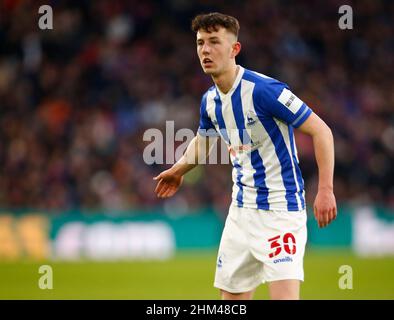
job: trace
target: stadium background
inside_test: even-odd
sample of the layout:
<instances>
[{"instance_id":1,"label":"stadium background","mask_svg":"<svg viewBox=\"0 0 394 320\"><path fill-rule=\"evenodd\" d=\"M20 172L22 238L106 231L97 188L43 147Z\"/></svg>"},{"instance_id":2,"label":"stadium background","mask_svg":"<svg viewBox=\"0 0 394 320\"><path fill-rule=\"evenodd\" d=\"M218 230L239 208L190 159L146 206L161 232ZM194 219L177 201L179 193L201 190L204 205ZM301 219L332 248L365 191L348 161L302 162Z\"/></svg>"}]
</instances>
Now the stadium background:
<instances>
[{"instance_id":1,"label":"stadium background","mask_svg":"<svg viewBox=\"0 0 394 320\"><path fill-rule=\"evenodd\" d=\"M175 121L175 129L186 128L197 130L201 94L211 85L211 79L203 74L196 56L194 35L190 30L190 20L196 13L218 11L237 16L241 25L240 38L243 48L237 63L286 82L333 129L336 151L335 189L339 210L338 219L326 229L318 230L310 209L308 225L309 239L305 262L306 281L302 286L302 299L394 299L394 116L394 94L392 77L394 69L394 3L390 1L241 1L125 1L44 1L0 0L0 299L218 299L218 293L212 286L218 242L230 199L231 183L230 167L226 165L200 166L188 175L181 190L174 198L163 201L155 197L152 177L169 165L146 165L142 157L146 144L141 137L149 127L164 130L166 121ZM307 203L311 206L316 190L317 172L311 139L297 133L296 139L307 192ZM352 5L354 18L352 31L338 28L338 7L344 4ZM53 30L40 30L38 8L41 4L51 4L54 15ZM39 267L45 263L53 267L53 290L43 290L38 287ZM341 290L338 286L340 265L353 267L353 290ZM257 299L268 297L263 285L256 294Z\"/></svg>"}]
</instances>

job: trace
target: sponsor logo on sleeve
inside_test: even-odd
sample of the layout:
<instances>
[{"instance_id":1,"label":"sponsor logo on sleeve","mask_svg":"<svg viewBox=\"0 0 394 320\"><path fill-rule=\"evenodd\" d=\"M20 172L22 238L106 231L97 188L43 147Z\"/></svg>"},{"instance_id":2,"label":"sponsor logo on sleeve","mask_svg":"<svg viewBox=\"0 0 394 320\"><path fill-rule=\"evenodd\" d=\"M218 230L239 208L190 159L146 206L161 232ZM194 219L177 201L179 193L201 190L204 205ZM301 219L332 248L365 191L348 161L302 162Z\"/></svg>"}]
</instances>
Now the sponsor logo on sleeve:
<instances>
[{"instance_id":1,"label":"sponsor logo on sleeve","mask_svg":"<svg viewBox=\"0 0 394 320\"><path fill-rule=\"evenodd\" d=\"M298 112L301 107L303 103L300 99L289 90L285 88L284 88L277 100L286 107L294 114Z\"/></svg>"}]
</instances>

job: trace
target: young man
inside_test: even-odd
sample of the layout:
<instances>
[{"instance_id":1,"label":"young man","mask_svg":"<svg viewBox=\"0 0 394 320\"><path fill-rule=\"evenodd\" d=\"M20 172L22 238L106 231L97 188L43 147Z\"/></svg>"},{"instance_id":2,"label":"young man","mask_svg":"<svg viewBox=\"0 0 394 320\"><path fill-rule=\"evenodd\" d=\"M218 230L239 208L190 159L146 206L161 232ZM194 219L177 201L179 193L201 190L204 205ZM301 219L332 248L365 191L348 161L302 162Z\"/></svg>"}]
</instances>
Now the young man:
<instances>
[{"instance_id":1,"label":"young man","mask_svg":"<svg viewBox=\"0 0 394 320\"><path fill-rule=\"evenodd\" d=\"M201 159L201 154L205 155L207 136L220 135L228 145L233 166L233 198L223 232L219 250L214 286L220 289L222 299L252 299L254 291L261 283L268 282L270 297L274 299L299 299L300 281L304 280L303 259L307 236L304 183L298 163L293 127L312 136L319 173L318 191L314 204L314 211L319 227L326 227L336 216L336 202L333 189L334 150L332 133L328 126L304 103L290 91L287 85L272 78L246 69L236 64L235 59L242 47L238 40L239 22L233 17L217 13L195 16L191 26L197 37L197 52L203 71L211 76L214 84L202 97L200 124L197 136L192 140L182 158L168 170L164 171L154 178L158 183L155 191L160 198L171 197L179 188L185 174L197 165L196 159Z\"/></svg>"}]
</instances>

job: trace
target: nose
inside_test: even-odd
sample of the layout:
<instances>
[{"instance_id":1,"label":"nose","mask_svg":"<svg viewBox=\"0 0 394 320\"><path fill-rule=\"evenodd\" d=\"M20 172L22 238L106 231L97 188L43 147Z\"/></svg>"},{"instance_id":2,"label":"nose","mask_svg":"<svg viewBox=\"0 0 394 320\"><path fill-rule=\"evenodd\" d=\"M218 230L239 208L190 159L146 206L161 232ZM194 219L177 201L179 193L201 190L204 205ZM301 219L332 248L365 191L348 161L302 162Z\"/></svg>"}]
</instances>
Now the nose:
<instances>
[{"instance_id":1,"label":"nose","mask_svg":"<svg viewBox=\"0 0 394 320\"><path fill-rule=\"evenodd\" d=\"M208 44L204 43L206 44L203 44L202 51L203 55L205 53L209 53L210 52L210 48Z\"/></svg>"}]
</instances>

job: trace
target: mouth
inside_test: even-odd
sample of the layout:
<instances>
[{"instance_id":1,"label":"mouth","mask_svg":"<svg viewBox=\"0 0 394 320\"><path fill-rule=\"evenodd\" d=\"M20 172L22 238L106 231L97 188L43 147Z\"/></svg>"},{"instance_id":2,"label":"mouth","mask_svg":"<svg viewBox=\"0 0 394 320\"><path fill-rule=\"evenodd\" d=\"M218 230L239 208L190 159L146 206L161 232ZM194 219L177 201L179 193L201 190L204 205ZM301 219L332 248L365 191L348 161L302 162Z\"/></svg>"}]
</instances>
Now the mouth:
<instances>
[{"instance_id":1,"label":"mouth","mask_svg":"<svg viewBox=\"0 0 394 320\"><path fill-rule=\"evenodd\" d=\"M207 67L208 66L210 66L213 62L212 60L208 58L204 58L202 61L203 65Z\"/></svg>"}]
</instances>

